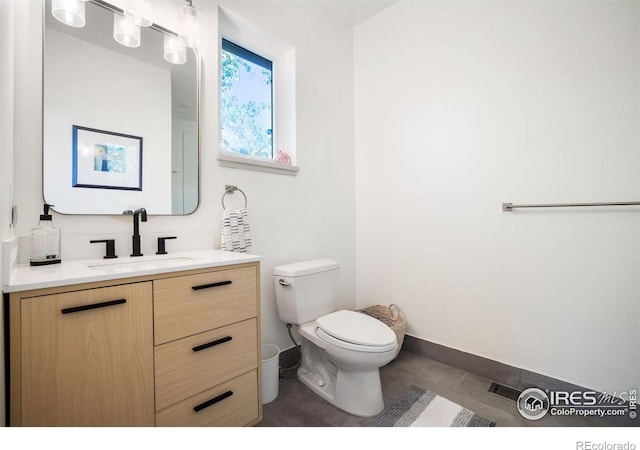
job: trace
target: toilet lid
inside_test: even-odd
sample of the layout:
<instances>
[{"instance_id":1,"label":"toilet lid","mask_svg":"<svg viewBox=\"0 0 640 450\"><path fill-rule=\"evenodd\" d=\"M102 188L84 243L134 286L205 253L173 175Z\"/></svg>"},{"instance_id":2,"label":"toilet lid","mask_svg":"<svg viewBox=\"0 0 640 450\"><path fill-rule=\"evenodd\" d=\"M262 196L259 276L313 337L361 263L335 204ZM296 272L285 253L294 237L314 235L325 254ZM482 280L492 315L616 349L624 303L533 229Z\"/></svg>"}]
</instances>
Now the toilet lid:
<instances>
[{"instance_id":1,"label":"toilet lid","mask_svg":"<svg viewBox=\"0 0 640 450\"><path fill-rule=\"evenodd\" d=\"M363 313L345 310L341 310L329 314L316 319L316 323L319 329L331 336L342 341L353 344L374 347L387 347L396 341L396 335L387 325L380 321Z\"/></svg>"}]
</instances>

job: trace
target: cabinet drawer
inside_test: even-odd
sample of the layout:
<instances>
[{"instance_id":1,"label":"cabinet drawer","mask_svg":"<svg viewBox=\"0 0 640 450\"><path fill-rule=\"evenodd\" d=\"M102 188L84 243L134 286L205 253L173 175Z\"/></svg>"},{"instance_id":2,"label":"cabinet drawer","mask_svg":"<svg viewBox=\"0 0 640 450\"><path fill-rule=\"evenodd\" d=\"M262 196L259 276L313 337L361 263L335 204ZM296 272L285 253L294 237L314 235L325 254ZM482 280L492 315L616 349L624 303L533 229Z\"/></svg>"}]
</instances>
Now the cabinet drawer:
<instances>
[{"instance_id":1,"label":"cabinet drawer","mask_svg":"<svg viewBox=\"0 0 640 450\"><path fill-rule=\"evenodd\" d=\"M256 319L250 319L242 322L161 345L155 348L156 374L156 410L162 409L195 394L257 367L257 328Z\"/></svg>"},{"instance_id":2,"label":"cabinet drawer","mask_svg":"<svg viewBox=\"0 0 640 450\"><path fill-rule=\"evenodd\" d=\"M241 268L165 279L154 281L154 292L155 344L157 345L206 331L232 323L257 316L257 280L255 267Z\"/></svg>"},{"instance_id":3,"label":"cabinet drawer","mask_svg":"<svg viewBox=\"0 0 640 450\"><path fill-rule=\"evenodd\" d=\"M256 419L259 415L258 394L258 383L257 370L253 370L233 379L200 393L156 413L156 426L163 427L175 426L179 427L212 426L228 427L245 425ZM193 409L197 407L202 408L197 412Z\"/></svg>"}]
</instances>

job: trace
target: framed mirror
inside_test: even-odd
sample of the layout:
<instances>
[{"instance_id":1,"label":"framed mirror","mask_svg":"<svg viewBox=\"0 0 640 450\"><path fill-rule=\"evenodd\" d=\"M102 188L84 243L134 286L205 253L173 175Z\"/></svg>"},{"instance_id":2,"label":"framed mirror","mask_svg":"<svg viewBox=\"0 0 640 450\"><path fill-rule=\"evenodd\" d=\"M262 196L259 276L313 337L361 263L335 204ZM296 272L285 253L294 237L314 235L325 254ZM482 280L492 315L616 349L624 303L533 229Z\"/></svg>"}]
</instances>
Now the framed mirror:
<instances>
[{"instance_id":1,"label":"framed mirror","mask_svg":"<svg viewBox=\"0 0 640 450\"><path fill-rule=\"evenodd\" d=\"M197 208L199 200L199 120L200 58L196 50L186 48L186 61L182 64L171 64L164 57L165 36L176 36L172 32L157 25L140 28L140 46L135 48L123 46L114 40L114 23L121 15L121 10L101 0L86 1L85 27L66 26L52 15L51 0L45 0L43 40L43 197L58 212L66 214L117 214L143 207L151 214L164 215L190 214Z\"/></svg>"}]
</instances>

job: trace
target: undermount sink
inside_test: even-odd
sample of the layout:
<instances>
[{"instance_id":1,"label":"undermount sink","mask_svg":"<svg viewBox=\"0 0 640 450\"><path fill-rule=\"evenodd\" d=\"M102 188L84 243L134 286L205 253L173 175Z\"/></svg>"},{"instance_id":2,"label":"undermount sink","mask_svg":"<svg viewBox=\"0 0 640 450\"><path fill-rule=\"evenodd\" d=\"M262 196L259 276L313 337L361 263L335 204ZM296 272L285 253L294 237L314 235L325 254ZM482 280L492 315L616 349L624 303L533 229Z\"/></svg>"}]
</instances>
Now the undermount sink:
<instances>
[{"instance_id":1,"label":"undermount sink","mask_svg":"<svg viewBox=\"0 0 640 450\"><path fill-rule=\"evenodd\" d=\"M93 270L118 269L127 269L129 268L139 270L141 269L166 267L183 262L194 261L195 258L184 256L180 256L176 257L153 257L129 258L118 261L109 261L87 264L87 267Z\"/></svg>"}]
</instances>

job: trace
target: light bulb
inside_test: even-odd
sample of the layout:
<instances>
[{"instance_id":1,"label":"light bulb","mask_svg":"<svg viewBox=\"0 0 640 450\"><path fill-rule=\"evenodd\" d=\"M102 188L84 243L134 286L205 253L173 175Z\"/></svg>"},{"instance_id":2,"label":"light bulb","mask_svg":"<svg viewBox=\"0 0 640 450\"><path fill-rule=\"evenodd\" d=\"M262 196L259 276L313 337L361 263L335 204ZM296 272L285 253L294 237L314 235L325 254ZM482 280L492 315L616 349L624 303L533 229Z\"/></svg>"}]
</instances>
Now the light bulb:
<instances>
[{"instance_id":1,"label":"light bulb","mask_svg":"<svg viewBox=\"0 0 640 450\"><path fill-rule=\"evenodd\" d=\"M77 28L85 26L85 2L81 0L52 0L52 14L56 19L65 24Z\"/></svg>"},{"instance_id":2,"label":"light bulb","mask_svg":"<svg viewBox=\"0 0 640 450\"><path fill-rule=\"evenodd\" d=\"M165 60L173 64L182 64L186 63L187 58L186 53L186 48L184 44L176 37L165 33L164 40L164 56Z\"/></svg>"},{"instance_id":3,"label":"light bulb","mask_svg":"<svg viewBox=\"0 0 640 450\"><path fill-rule=\"evenodd\" d=\"M141 40L140 31L140 27L127 18L117 13L114 13L114 27L113 36L115 40L123 46L135 48L140 46Z\"/></svg>"},{"instance_id":4,"label":"light bulb","mask_svg":"<svg viewBox=\"0 0 640 450\"><path fill-rule=\"evenodd\" d=\"M124 15L137 25L141 27L148 27L153 24L152 15L152 9L150 0L129 0L129 6L124 9Z\"/></svg>"},{"instance_id":5,"label":"light bulb","mask_svg":"<svg viewBox=\"0 0 640 450\"><path fill-rule=\"evenodd\" d=\"M185 6L181 9L181 16L180 33L179 37L183 44L191 48L198 48L200 44L200 20L199 15L195 7L194 8L189 1L189 4Z\"/></svg>"}]
</instances>

